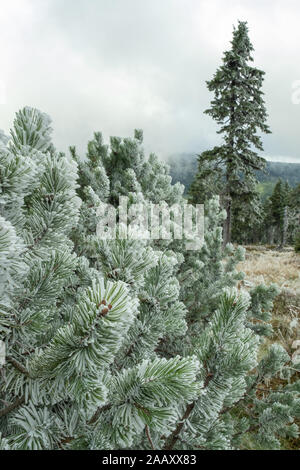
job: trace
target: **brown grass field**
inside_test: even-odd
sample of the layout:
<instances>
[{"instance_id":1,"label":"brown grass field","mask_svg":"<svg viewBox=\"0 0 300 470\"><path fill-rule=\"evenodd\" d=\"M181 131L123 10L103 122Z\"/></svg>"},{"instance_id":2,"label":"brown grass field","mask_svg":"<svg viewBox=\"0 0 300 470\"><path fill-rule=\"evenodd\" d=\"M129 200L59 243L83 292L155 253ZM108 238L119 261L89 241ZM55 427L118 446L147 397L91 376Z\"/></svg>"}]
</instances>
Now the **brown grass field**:
<instances>
[{"instance_id":1,"label":"brown grass field","mask_svg":"<svg viewBox=\"0 0 300 470\"><path fill-rule=\"evenodd\" d=\"M292 248L288 247L281 251L276 250L268 247L253 246L246 247L246 259L238 265L238 270L245 272L245 281L242 283L249 289L260 283L270 284L271 283L276 283L280 289L280 294L275 298L272 316L272 325L275 332L269 342L280 341L292 357L295 352L294 347L296 341L300 340L300 254L296 254Z\"/></svg>"},{"instance_id":2,"label":"brown grass field","mask_svg":"<svg viewBox=\"0 0 300 470\"><path fill-rule=\"evenodd\" d=\"M300 254L296 254L292 247L287 247L280 251L268 247L260 246L246 246L246 260L238 265L238 269L244 272L247 280L254 284L264 283L269 284L274 282L281 288L285 288L300 292Z\"/></svg>"},{"instance_id":3,"label":"brown grass field","mask_svg":"<svg viewBox=\"0 0 300 470\"><path fill-rule=\"evenodd\" d=\"M300 254L296 254L292 247L287 247L280 251L273 247L263 246L246 246L246 257L244 262L239 263L237 268L245 273L245 281L243 284L249 289L260 283L270 284L275 282L279 287L281 291L275 300L272 315L272 324L274 332L260 352L260 355L263 356L267 346L274 342L280 342L292 358L296 354L300 354ZM300 449L300 436L296 439L282 440L283 449L290 450ZM272 389L277 387L278 382L275 378L271 383L265 383L264 386ZM244 444L246 448L251 449L251 440ZM300 423L299 419L297 423L300 429Z\"/></svg>"}]
</instances>

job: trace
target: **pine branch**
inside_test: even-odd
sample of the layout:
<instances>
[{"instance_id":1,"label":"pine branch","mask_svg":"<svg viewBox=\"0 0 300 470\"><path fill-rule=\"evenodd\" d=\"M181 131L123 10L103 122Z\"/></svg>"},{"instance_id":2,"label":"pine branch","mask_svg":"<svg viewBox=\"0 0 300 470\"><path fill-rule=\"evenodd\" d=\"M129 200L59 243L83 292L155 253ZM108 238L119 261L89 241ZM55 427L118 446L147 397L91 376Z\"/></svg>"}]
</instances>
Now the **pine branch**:
<instances>
[{"instance_id":1,"label":"pine branch","mask_svg":"<svg viewBox=\"0 0 300 470\"><path fill-rule=\"evenodd\" d=\"M4 416L17 408L22 405L25 401L25 396L23 395L22 397L18 398L11 404L6 407L1 409L0 412L0 417ZM29 377L29 373L25 367L17 361L11 357L9 356L6 358L9 363L13 365L13 367L23 374Z\"/></svg>"},{"instance_id":2,"label":"pine branch","mask_svg":"<svg viewBox=\"0 0 300 470\"><path fill-rule=\"evenodd\" d=\"M102 412L105 411L109 410L112 406L112 404L108 404L98 408L92 417L87 423L88 424L94 424L97 420Z\"/></svg>"},{"instance_id":3,"label":"pine branch","mask_svg":"<svg viewBox=\"0 0 300 470\"><path fill-rule=\"evenodd\" d=\"M179 423L175 429L167 439L164 446L162 450L172 450L174 446L179 438L179 435L185 423L185 422L189 417L194 408L196 401L193 402L187 406L186 410L182 418ZM204 388L206 388L213 377L213 374L209 373L208 373L205 380L203 389Z\"/></svg>"},{"instance_id":4,"label":"pine branch","mask_svg":"<svg viewBox=\"0 0 300 470\"><path fill-rule=\"evenodd\" d=\"M145 428L145 429L147 437L151 446L152 450L155 450L155 448L153 444L153 442L151 438L150 432L147 424Z\"/></svg>"},{"instance_id":5,"label":"pine branch","mask_svg":"<svg viewBox=\"0 0 300 470\"><path fill-rule=\"evenodd\" d=\"M230 407L227 407L222 410L221 409L220 415L224 414L237 406L244 400L255 387L257 387L260 382L260 376L258 375L257 377L252 384L253 385L250 385L242 397L235 403Z\"/></svg>"},{"instance_id":6,"label":"pine branch","mask_svg":"<svg viewBox=\"0 0 300 470\"><path fill-rule=\"evenodd\" d=\"M8 362L12 364L15 368L23 374L29 377L30 376L28 371L27 370L24 366L14 359L12 357L8 356L7 359Z\"/></svg>"},{"instance_id":7,"label":"pine branch","mask_svg":"<svg viewBox=\"0 0 300 470\"><path fill-rule=\"evenodd\" d=\"M0 417L2 417L8 414L13 411L20 406L25 403L25 396L21 396L23 397L18 398L10 405L0 410Z\"/></svg>"},{"instance_id":8,"label":"pine branch","mask_svg":"<svg viewBox=\"0 0 300 470\"><path fill-rule=\"evenodd\" d=\"M172 450L177 441L179 437L179 435L185 423L185 422L189 417L194 408L195 404L195 401L187 406L186 410L179 423L175 429L167 439L164 446L163 446L162 450Z\"/></svg>"},{"instance_id":9,"label":"pine branch","mask_svg":"<svg viewBox=\"0 0 300 470\"><path fill-rule=\"evenodd\" d=\"M237 433L232 436L233 439L236 438L241 435L244 434L250 433L259 429L260 425L254 425L250 426L246 431L241 431Z\"/></svg>"}]
</instances>

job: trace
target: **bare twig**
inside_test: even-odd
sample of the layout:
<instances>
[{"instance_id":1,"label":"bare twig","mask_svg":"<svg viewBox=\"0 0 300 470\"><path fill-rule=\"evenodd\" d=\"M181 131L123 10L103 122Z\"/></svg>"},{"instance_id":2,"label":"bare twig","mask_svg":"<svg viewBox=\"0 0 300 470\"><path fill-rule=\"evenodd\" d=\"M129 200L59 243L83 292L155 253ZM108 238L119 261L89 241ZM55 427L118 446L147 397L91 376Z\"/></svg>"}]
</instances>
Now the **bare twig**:
<instances>
[{"instance_id":1,"label":"bare twig","mask_svg":"<svg viewBox=\"0 0 300 470\"><path fill-rule=\"evenodd\" d=\"M153 444L153 442L151 438L150 432L147 424L145 428L145 429L147 437L151 446L152 450L155 450L155 448Z\"/></svg>"}]
</instances>

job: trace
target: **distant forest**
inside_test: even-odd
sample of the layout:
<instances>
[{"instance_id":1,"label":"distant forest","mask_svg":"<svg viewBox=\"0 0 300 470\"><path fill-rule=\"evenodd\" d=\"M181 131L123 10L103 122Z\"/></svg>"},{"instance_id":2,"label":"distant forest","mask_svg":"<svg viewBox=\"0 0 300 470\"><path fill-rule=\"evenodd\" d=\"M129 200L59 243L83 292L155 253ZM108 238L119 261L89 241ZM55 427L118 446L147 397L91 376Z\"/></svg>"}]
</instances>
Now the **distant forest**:
<instances>
[{"instance_id":1,"label":"distant forest","mask_svg":"<svg viewBox=\"0 0 300 470\"><path fill-rule=\"evenodd\" d=\"M259 182L258 187L259 192L261 193L262 199L264 199L270 196L276 183L280 178L283 182L287 181L291 187L296 187L300 182L300 163L295 163L273 162L267 161L267 164L265 172L259 171L257 173L257 178ZM170 172L174 183L179 182L185 185L185 195L197 171L197 155L186 153L172 154L168 159L167 162L170 166Z\"/></svg>"}]
</instances>

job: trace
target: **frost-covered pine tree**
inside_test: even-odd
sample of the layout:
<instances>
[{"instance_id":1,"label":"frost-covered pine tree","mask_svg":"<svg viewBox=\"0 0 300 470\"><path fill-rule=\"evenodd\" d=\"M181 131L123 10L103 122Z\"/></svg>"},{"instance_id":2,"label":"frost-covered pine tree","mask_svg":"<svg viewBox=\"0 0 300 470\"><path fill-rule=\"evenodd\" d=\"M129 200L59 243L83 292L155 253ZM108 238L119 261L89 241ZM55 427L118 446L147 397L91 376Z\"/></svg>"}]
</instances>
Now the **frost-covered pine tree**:
<instances>
[{"instance_id":1,"label":"frost-covered pine tree","mask_svg":"<svg viewBox=\"0 0 300 470\"><path fill-rule=\"evenodd\" d=\"M159 356L169 359L175 356L185 357L195 355L199 361L197 380L201 390L196 399L184 406L176 406L177 420L171 432L158 432L150 426L142 439L135 441L135 448L146 448L153 445L156 449L239 448L245 436L250 432L252 441L258 446L275 447L279 444L274 435L295 432L295 427L288 427L289 423L298 412L299 398L297 385L290 393L284 416L276 425L270 424L261 417L262 412L274 416L283 396L283 389L275 395L268 393L256 400L256 390L265 379L280 373L293 374L286 365L289 361L287 353L279 346L272 346L260 362L257 358L259 347L272 330L269 322L271 318L272 300L278 291L275 285L268 287L262 285L252 289L249 294L242 291L243 275L236 270L237 263L243 259L245 250L228 245L223 249L221 225L226 215L216 197L206 205L205 220L205 244L198 252L185 250L185 244L177 240L126 241L122 240L105 241L99 240L95 231L86 232L87 223L83 223L85 235L85 254L105 278L125 281L140 301L139 311L121 350L121 357L118 361L119 367L131 367L143 359ZM111 139L110 146L104 146L101 134L95 134L95 139L88 144L87 160L79 163L82 185L80 190L97 195L96 205L106 200L118 205L119 197L127 195L130 202L177 203L184 204L181 185L173 186L168 175L168 168L151 155L148 160L144 157L141 146L142 134L136 130L134 139ZM102 180L102 185L93 186L92 178L88 186L90 168L96 161ZM91 200L87 202L88 209L97 212ZM110 195L105 191L110 186ZM249 408L248 416L244 409Z\"/></svg>"},{"instance_id":2,"label":"frost-covered pine tree","mask_svg":"<svg viewBox=\"0 0 300 470\"><path fill-rule=\"evenodd\" d=\"M254 226L260 221L259 198L256 188L257 181L255 171L264 169L266 161L256 152L263 150L262 140L258 132L271 133L266 123L267 113L263 97L262 86L265 72L251 65L253 46L249 38L247 22L238 21L238 26L234 28L231 49L225 52L222 63L211 80L207 82L208 90L214 93L214 98L209 109L204 112L212 117L220 127L218 132L223 138L222 144L202 153L198 158L198 172L190 190L190 195L193 202L199 202L204 197L212 192L222 196L222 203L226 211L226 218L224 222L224 237L225 243L231 242L232 223L236 224L234 236L238 234L250 222Z\"/></svg>"},{"instance_id":3,"label":"frost-covered pine tree","mask_svg":"<svg viewBox=\"0 0 300 470\"><path fill-rule=\"evenodd\" d=\"M133 139L112 138L109 145L104 145L101 134L97 133L89 145L86 159L82 161L72 147L71 158L57 152L50 141L50 119L36 110L26 108L17 114L10 139L3 137L0 152L0 176L1 338L6 347L6 363L1 367L0 408L1 447L7 449L243 449L248 438L254 447L279 448L281 436L294 436L297 431L294 418L299 415L299 384L292 375L297 366L290 367L290 358L281 346L264 347L264 336L270 334L270 312L276 287L259 286L248 293L243 290L242 277L235 269L244 252L229 245L223 251L221 225L224 215L214 198L205 209L205 244L197 251L186 251L185 240L160 240L123 238L124 225L113 240L99 237L98 230L105 204L110 203L118 212L119 196L128 197L129 208L134 203L184 204L181 185L172 185L167 168L153 155L146 159L142 149L142 133L137 130ZM279 375L294 379L284 388L263 389L263 382Z\"/></svg>"},{"instance_id":4,"label":"frost-covered pine tree","mask_svg":"<svg viewBox=\"0 0 300 470\"><path fill-rule=\"evenodd\" d=\"M49 118L36 110L26 108L17 114L11 136L1 147L1 339L5 343L6 361L1 370L0 407L1 445L5 449L114 448L129 447L144 438L149 426L160 433L172 428L177 417L175 411L177 402L184 404L196 397L199 386L196 379L198 364L196 356L164 358L147 352L153 348L145 344L146 354L141 351L140 360L131 361L127 350L131 342L132 327L137 320L138 312L146 318L160 309L145 300L143 310L136 289L130 289L133 281L144 288L146 272L150 277L151 266L160 266L164 283L160 288L166 316L160 323L169 323L170 332L184 326L183 312L176 325L165 305L176 306L179 288L167 280L175 263L174 257L156 254L141 242L138 254L135 247L117 242L99 247L95 262L75 252L80 247L85 252L84 238L75 238L83 220L90 219L87 237L93 232L94 226L91 214L85 211L91 204L90 197L97 203L97 189L77 187L77 171L75 161L56 152L51 143L50 136ZM76 192L83 198L79 221L80 199ZM136 329L144 320L140 316ZM93 167L89 175L97 175ZM155 343L150 334L149 342ZM159 286L153 281L154 289Z\"/></svg>"}]
</instances>

